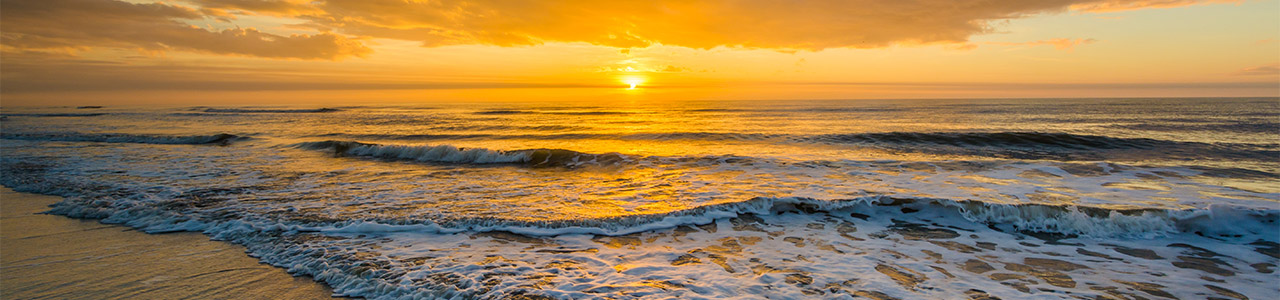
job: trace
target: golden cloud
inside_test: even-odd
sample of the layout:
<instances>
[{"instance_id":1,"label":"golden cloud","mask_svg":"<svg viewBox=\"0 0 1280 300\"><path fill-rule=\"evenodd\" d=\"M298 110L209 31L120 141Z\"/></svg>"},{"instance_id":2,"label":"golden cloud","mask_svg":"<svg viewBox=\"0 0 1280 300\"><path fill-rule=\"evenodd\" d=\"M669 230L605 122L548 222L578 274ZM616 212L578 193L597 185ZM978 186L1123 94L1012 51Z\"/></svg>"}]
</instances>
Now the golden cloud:
<instances>
[{"instance_id":1,"label":"golden cloud","mask_svg":"<svg viewBox=\"0 0 1280 300\"><path fill-rule=\"evenodd\" d=\"M252 14L283 16L290 16L304 14L320 13L314 6L309 5L310 0L201 0L195 2L204 9L217 10L219 14L226 10L233 10L240 13Z\"/></svg>"},{"instance_id":2,"label":"golden cloud","mask_svg":"<svg viewBox=\"0 0 1280 300\"><path fill-rule=\"evenodd\" d=\"M51 0L6 0L0 4L0 26L4 29L0 36L0 43L6 51L64 51L98 47L126 48L154 52L175 50L275 58L320 59L339 59L351 56L364 56L372 51L360 42L334 33L277 35L250 28L215 30L204 29L181 22L181 20L199 20L206 17L200 10L161 3L137 4L111 0L105 1Z\"/></svg>"},{"instance_id":3,"label":"golden cloud","mask_svg":"<svg viewBox=\"0 0 1280 300\"><path fill-rule=\"evenodd\" d=\"M970 0L966 1L944 0L892 1L866 0L830 1L675 0L627 1L567 0L563 1L511 0L420 1L412 0L183 0L192 7L163 3L140 4L116 0L6 0L0 3L0 49L10 52L71 52L97 47L136 49L149 52L180 51L276 58L335 60L363 56L373 51L348 35L416 41L424 46L469 45L519 46L558 42L578 42L621 48L645 47L657 44L703 49L726 47L769 49L786 52L835 48L876 48L894 45L944 44L957 49L971 48L970 36L992 32L994 22L1040 14L1074 11L1087 13L1232 2L1227 0ZM266 15L297 20L290 28L309 28L318 33L281 35L248 28L215 30L190 25L207 20L231 22L235 15ZM1068 50L1082 40L1052 42L1053 46Z\"/></svg>"},{"instance_id":4,"label":"golden cloud","mask_svg":"<svg viewBox=\"0 0 1280 300\"><path fill-rule=\"evenodd\" d=\"M876 48L899 44L958 44L966 42L972 35L992 32L992 22L1040 14L1071 11L1086 12L1105 12L1146 8L1159 8L1234 1L1212 0L1053 0L1031 1L1016 0L970 1L938 0L902 1L855 0L841 1L758 1L728 0L696 1L606 1L584 0L552 1L518 0L417 1L409 0L324 0L305 3L276 0L192 0L205 5L246 10L258 7L288 7L294 11L307 4L315 11L292 16L307 21L306 26L356 35L417 41L428 47L464 44L508 46L535 45L550 42L579 42L623 48L642 47L658 44L704 49L719 47L759 48L786 51L834 48Z\"/></svg>"}]
</instances>

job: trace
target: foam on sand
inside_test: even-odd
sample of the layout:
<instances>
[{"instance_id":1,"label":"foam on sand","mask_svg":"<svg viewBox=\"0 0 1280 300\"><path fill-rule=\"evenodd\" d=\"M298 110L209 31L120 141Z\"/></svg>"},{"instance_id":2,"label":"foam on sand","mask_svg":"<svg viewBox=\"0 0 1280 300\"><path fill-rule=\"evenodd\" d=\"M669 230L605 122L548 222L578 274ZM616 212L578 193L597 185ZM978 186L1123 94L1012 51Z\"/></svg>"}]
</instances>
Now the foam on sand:
<instances>
[{"instance_id":1,"label":"foam on sand","mask_svg":"<svg viewBox=\"0 0 1280 300\"><path fill-rule=\"evenodd\" d=\"M93 220L78 220L39 213L48 210L48 205L63 200L57 197L20 193L0 187L0 253L0 262L5 271L0 277L4 284L6 298L50 298L73 299L138 298L328 298L333 291L307 278L293 277L279 269L264 266L243 254L244 248L224 242L209 241L207 236L194 233L162 235L148 235L121 226L101 224ZM140 283L147 286L144 290L136 289Z\"/></svg>"}]
</instances>

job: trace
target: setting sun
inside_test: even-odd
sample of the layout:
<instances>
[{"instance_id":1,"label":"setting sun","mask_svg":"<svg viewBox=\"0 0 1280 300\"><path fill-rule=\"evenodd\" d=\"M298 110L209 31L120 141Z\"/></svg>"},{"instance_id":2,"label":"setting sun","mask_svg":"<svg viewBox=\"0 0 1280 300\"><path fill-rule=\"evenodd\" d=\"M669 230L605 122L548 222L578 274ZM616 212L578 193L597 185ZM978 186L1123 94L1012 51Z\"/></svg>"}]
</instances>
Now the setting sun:
<instances>
[{"instance_id":1,"label":"setting sun","mask_svg":"<svg viewBox=\"0 0 1280 300\"><path fill-rule=\"evenodd\" d=\"M630 76L622 78L623 83L629 85L629 89L633 90L645 82L644 78L636 76Z\"/></svg>"}]
</instances>

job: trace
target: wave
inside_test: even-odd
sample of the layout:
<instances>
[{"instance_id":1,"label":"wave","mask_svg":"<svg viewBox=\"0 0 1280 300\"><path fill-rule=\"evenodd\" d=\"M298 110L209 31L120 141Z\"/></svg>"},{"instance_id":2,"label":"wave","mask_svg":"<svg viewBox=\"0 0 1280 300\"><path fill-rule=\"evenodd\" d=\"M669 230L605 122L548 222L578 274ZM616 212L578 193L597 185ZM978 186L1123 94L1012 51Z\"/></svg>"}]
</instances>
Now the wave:
<instances>
[{"instance_id":1,"label":"wave","mask_svg":"<svg viewBox=\"0 0 1280 300\"><path fill-rule=\"evenodd\" d=\"M488 291L467 290L468 285L421 281L409 281L417 274L448 274L449 270L473 271L480 268L460 253L528 246L527 253L550 259L563 258L546 253L598 252L597 248L565 247L553 242L531 249L547 240L540 237L585 234L618 236L657 231L640 236L634 244L638 247L642 239L668 236L659 230L709 224L728 218L722 225L705 231L687 227L682 232L704 232L686 240L674 239L699 250L674 251L648 239L640 250L660 260L683 257L726 247L744 247L732 237L749 235L747 230L783 234L787 242L806 236L784 225L806 227L788 217L792 214L828 214L832 217L802 218L798 220L835 220L870 219L871 223L831 229L845 238L839 244L865 240L845 233L892 223L881 231L865 233L866 237L893 240L889 242L872 240L865 249L881 249L899 260L905 256L886 246L917 250L924 242L965 253L981 252L983 259L1007 262L1036 260L1073 266L1078 262L1107 272L1106 265L1088 264L1089 257L1045 259L1043 255L1030 258L1016 249L997 251L991 246L1016 247L1042 247L1035 243L1014 243L1026 235L1057 245L1059 239L1082 237L1096 240L1073 240L1059 245L1079 246L1077 253L1121 261L1102 254L1088 254L1087 247L1115 242L1104 238L1152 237L1165 234L1190 233L1236 245L1275 245L1277 212L1214 206L1203 210L1117 210L1071 206L1016 205L994 206L972 202L957 202L941 199L907 199L876 196L833 201L804 198L757 198L746 202L712 205L660 215L589 220L630 226L597 226L581 221L582 226L553 228L554 224L530 224L474 223L468 226L443 225L431 223L397 224L373 220L355 220L322 224L303 224L235 215L224 211L205 216L138 203L122 203L121 198L90 199L72 196L54 205L50 213L130 226L151 233L187 231L202 232L215 239L244 245L251 256L294 273L309 275L332 286L342 295L389 299L406 295L473 298ZM367 242L374 249L389 244L423 243L441 234L463 233L460 243L477 243L475 248L434 247L427 258L408 254L403 260L388 259L405 252L360 252ZM1172 263L1195 262L1216 260L1216 251L1235 255L1236 248L1222 249L1193 236L1191 244L1170 244L1166 247L1182 247L1202 253ZM807 238L811 250L798 257L794 249L782 256L747 252L744 261L799 258L828 249L864 249L846 244L839 248ZM441 257L443 273L428 273L399 262L419 262ZM948 241L971 231L990 239L979 239L975 246L993 250L987 252L964 243ZM964 218L1012 236L989 235L990 231L941 218ZM534 273L535 269L521 265L506 265L502 272ZM1238 248L1274 256L1259 246ZM55 192L27 186L15 189L28 192ZM587 237L597 242L618 243L618 239ZM601 271L622 273L605 262ZM1110 245L1119 252L1136 257L1121 246ZM487 245L474 239L485 237L495 240ZM512 295L499 289L494 298ZM425 253L420 246L407 253ZM720 264L729 273L735 265ZM460 281L474 286L480 281ZM474 260L499 257L491 254ZM931 253L940 265L942 257ZM866 252L855 252L858 258Z\"/></svg>"},{"instance_id":2,"label":"wave","mask_svg":"<svg viewBox=\"0 0 1280 300\"><path fill-rule=\"evenodd\" d=\"M741 113L788 113L786 112L830 113L834 112L839 113L877 112L897 112L909 110L908 108L890 107L815 107L811 108L759 108L753 109L731 108L713 108L693 109L683 110L687 112L726 112L730 113L734 112Z\"/></svg>"},{"instance_id":3,"label":"wave","mask_svg":"<svg viewBox=\"0 0 1280 300\"><path fill-rule=\"evenodd\" d=\"M489 110L485 111L474 112L473 114L482 115L509 115L532 114L570 115L618 115L633 114L633 112L619 111L549 111L527 110Z\"/></svg>"},{"instance_id":4,"label":"wave","mask_svg":"<svg viewBox=\"0 0 1280 300\"><path fill-rule=\"evenodd\" d=\"M185 136L165 135L112 134L108 133L100 134L66 133L5 133L0 135L0 139L44 141L96 142L113 143L171 144L188 144L192 145L207 144L214 144L225 145L235 142L249 139L250 138L230 134L222 133L210 135L189 135Z\"/></svg>"},{"instance_id":5,"label":"wave","mask_svg":"<svg viewBox=\"0 0 1280 300\"><path fill-rule=\"evenodd\" d=\"M398 140L463 138L558 140L568 139L653 140L657 141L678 140L723 141L727 140L786 141L806 143L849 144L888 147L911 147L919 150L921 146L935 146L999 148L1015 149L1102 150L1155 150L1173 148L1202 148L1245 149L1268 145L1215 144L1172 141L1143 138L1121 138L1063 133L1015 132L974 133L970 132L946 133L916 133L908 132L833 134L803 136L783 134L713 132L644 132L619 134L611 133L510 134L358 134L336 133L319 134L311 137L339 137ZM483 129L527 128L538 129L542 127L505 127L482 128ZM551 127L550 132L559 127Z\"/></svg>"},{"instance_id":6,"label":"wave","mask_svg":"<svg viewBox=\"0 0 1280 300\"><path fill-rule=\"evenodd\" d=\"M269 221L258 217L244 216L230 219L242 223L250 220L265 221L273 224L259 224L252 227L316 232L353 233L405 232L446 233L506 232L531 236L553 236L575 234L617 236L679 227L709 224L719 219L790 214L815 214L848 215L859 218L939 220L945 218L966 220L974 224L1002 231L1025 233L1045 233L1069 237L1110 238L1153 238L1173 234L1190 233L1221 240L1275 240L1277 226L1280 222L1280 209L1213 204L1203 208L1183 209L1138 208L1122 209L1078 205L1010 204L935 198L910 198L872 195L862 197L829 200L801 197L757 197L745 201L705 205L671 212L598 218L531 221L493 217L452 218L445 216L417 216L393 219L315 220ZM112 219L150 232L199 231L218 220L197 220L198 215L189 215L144 203L124 204L123 190L76 187L78 184L47 181L22 181L23 176L0 176L0 183L20 191L58 195L89 202L67 201L57 203L51 213L84 218ZM101 191L114 200L85 195L86 191ZM6 173L30 171L8 168ZM221 221L232 216L219 212Z\"/></svg>"},{"instance_id":7,"label":"wave","mask_svg":"<svg viewBox=\"0 0 1280 300\"><path fill-rule=\"evenodd\" d=\"M821 135L809 138L810 140L838 143L860 143L900 145L921 144L960 146L1003 147L1053 147L1086 150L1099 149L1151 149L1172 144L1195 144L1197 143L1174 142L1143 138L1120 138L1062 133L1022 132L999 132L985 133L979 132L935 133L891 132L889 133L870 133Z\"/></svg>"},{"instance_id":8,"label":"wave","mask_svg":"<svg viewBox=\"0 0 1280 300\"><path fill-rule=\"evenodd\" d=\"M1146 138L1124 138L1063 133L1027 132L958 132L954 133L938 132L931 133L892 132L886 133L831 134L805 137L800 141L834 144L847 144L872 146L907 152L914 152L992 156L1004 158L1066 160L1141 159L1163 158L1170 159L1197 159L1212 158L1270 160L1280 155L1280 151L1272 149L1274 145L1259 145L1170 141Z\"/></svg>"},{"instance_id":9,"label":"wave","mask_svg":"<svg viewBox=\"0 0 1280 300\"><path fill-rule=\"evenodd\" d=\"M323 141L321 142L306 142L294 145L298 148L314 150L324 150L331 151L336 155L356 156L426 162L464 164L519 164L537 167L549 166L562 167L574 167L586 165L612 165L630 158L617 153L603 154L594 154L558 149L493 150L481 148L462 148L450 145L386 145L363 143L351 141Z\"/></svg>"},{"instance_id":10,"label":"wave","mask_svg":"<svg viewBox=\"0 0 1280 300\"><path fill-rule=\"evenodd\" d=\"M1221 203L1186 209L1104 207L1070 204L1018 203L997 203L963 199L872 195L840 199L822 199L802 197L758 197L735 202L717 203L660 213L625 215L601 218L528 220L517 216L494 215L482 217L459 216L447 212L389 217L370 217L354 219L292 218L288 214L266 219L254 212L225 208L210 208L217 212L205 221L202 213L185 211L181 206L167 206L157 198L172 197L176 194L152 195L152 191L107 187L55 173L49 167L10 161L0 165L0 183L16 190L69 197L54 208L55 213L78 217L103 218L125 218L119 221L151 231L191 230L179 228L193 223L166 217L181 218L202 224L222 220L258 220L299 230L349 232L413 231L446 233L499 231L538 236L573 234L622 235L692 225L708 224L719 219L796 213L841 215L886 220L909 219L931 220L954 219L1000 230L1048 233L1100 238L1135 237L1147 238L1180 233L1193 233L1217 239L1251 240L1256 239L1275 240L1280 218L1280 209L1269 205L1254 207ZM437 162L542 165L565 165L632 159L614 155L593 155L564 150L536 150L496 151L478 148L464 149L447 145L431 146L392 146L349 142L327 141L297 144L300 148L329 150L350 155Z\"/></svg>"},{"instance_id":11,"label":"wave","mask_svg":"<svg viewBox=\"0 0 1280 300\"><path fill-rule=\"evenodd\" d=\"M929 132L923 133L901 132L811 135L753 133L703 132L654 132L650 133L563 133L541 134L493 134L485 133L463 134L359 134L331 133L311 136L335 138L391 140L444 140L489 139L560 140L593 139L651 141L691 140L696 141L734 141L780 143L812 143L873 148L904 152L1020 159L1031 159L1069 161L1130 160L1170 159L1179 160L1214 159L1269 161L1280 156L1280 144L1242 144L1189 142L1139 138L1124 138L1063 133L1027 132Z\"/></svg>"},{"instance_id":12,"label":"wave","mask_svg":"<svg viewBox=\"0 0 1280 300\"><path fill-rule=\"evenodd\" d=\"M507 232L532 236L553 236L571 234L586 234L615 236L673 228L688 225L692 226L708 224L718 219L797 213L818 214L836 214L895 219L908 218L907 214L919 214L942 218L960 218L979 225L1003 231L1097 238L1150 238L1180 233L1190 233L1220 239L1274 239L1275 227L1280 221L1280 210L1251 208L1227 205L1212 205L1207 208L1178 210L1162 209L1114 209L1075 205L1003 204L966 200L870 196L850 199L828 200L798 197L768 198L754 198L747 201L708 205L666 213L577 220L524 221L495 218L479 218L428 220L354 220L323 224L302 225L317 231L356 233L408 231L441 233L478 232Z\"/></svg>"},{"instance_id":13,"label":"wave","mask_svg":"<svg viewBox=\"0 0 1280 300\"><path fill-rule=\"evenodd\" d=\"M750 231L788 240L806 225L789 220L871 220L857 224L869 238L892 231L904 238L892 237L891 247L911 247L911 236L934 235L947 240L970 231L987 237L985 227L1010 233L1015 237L1032 236L1053 244L1058 238L1085 237L1097 240L1076 240L1067 242L1106 243L1128 238L1147 238L1173 234L1188 234L1235 243L1275 244L1280 210L1213 205L1200 209L1116 209L1073 205L999 204L950 199L893 197L877 195L831 200L797 197L758 197L739 202L713 204L665 213L589 219L535 222L489 218L456 219L411 217L420 219L315 219L304 221L289 218L293 209L239 210L234 206L198 208L166 205L185 193L142 186L131 188L82 180L73 175L54 173L42 165L14 163L0 164L0 183L20 191L60 195L68 198L54 205L50 213L127 225L151 233L186 231L204 232L213 238L244 245L251 255L297 274L307 274L330 284L343 294L381 298L423 292L424 282L403 280L405 274L372 267L388 261L359 254L356 243L401 236L423 237L417 234L463 234L461 243L480 237L524 239L504 233L536 237L584 234L614 236L646 233L640 237L666 236L672 228L719 223L719 236L735 237ZM683 242L716 245L722 241L700 235ZM577 251L584 248L549 245L545 251ZM1016 245L1012 239L989 239L981 242L1007 241L1006 247ZM468 248L455 250L464 253L496 248ZM671 257L658 256L666 260L686 252L667 250ZM332 244L313 242L356 238ZM502 242L494 247L526 246ZM1196 243L1200 247L1226 252L1206 244ZM867 228L886 228L881 232L868 233ZM605 271L613 274L612 264L603 264ZM845 229L838 227L829 229L844 235ZM1024 259L1026 251L1009 257ZM659 247L645 241L649 248L664 251ZM204 196L197 189L184 192ZM475 270L481 266L467 265L465 270ZM976 255L1002 255L994 251ZM812 242L810 250L823 244ZM798 257L792 251L786 257ZM790 218L802 214L807 218Z\"/></svg>"},{"instance_id":14,"label":"wave","mask_svg":"<svg viewBox=\"0 0 1280 300\"><path fill-rule=\"evenodd\" d=\"M313 137L388 140L452 140L475 139L488 139L507 140L514 139L537 140L564 140L587 139L627 140L658 141L690 140L701 141L757 141L785 139L788 135L747 133L684 132L671 132L665 133L656 132L652 133L629 133L623 134L589 133L530 134L450 134L446 133L436 134L362 134L332 133L313 135L307 137ZM534 126L529 130L538 130L542 128Z\"/></svg>"},{"instance_id":15,"label":"wave","mask_svg":"<svg viewBox=\"0 0 1280 300\"><path fill-rule=\"evenodd\" d=\"M1174 132L1205 131L1231 132L1236 133L1242 132L1247 133L1275 133L1280 132L1280 123L1269 122L1263 123L1262 122L1254 123L1239 122L1237 123L1188 124L1153 124L1147 123L1111 125L1107 127L1135 130L1148 131Z\"/></svg>"},{"instance_id":16,"label":"wave","mask_svg":"<svg viewBox=\"0 0 1280 300\"><path fill-rule=\"evenodd\" d=\"M703 165L736 164L748 164L766 161L758 158L734 155L676 156L640 156L615 153L596 154L563 149L539 149L499 150L480 148L464 148L447 144L427 145L398 145L329 140L329 141L306 142L290 145L295 148L326 151L338 156L349 156L421 162L455 164L507 164L534 167L564 167L573 168L589 166L619 166L650 163L668 164L673 163L683 164L694 163ZM1280 174L1269 171L1235 167L1192 166L1187 169L1199 172L1197 176L1217 178L1261 179L1280 179ZM541 135L521 136L487 135L443 135L353 135L358 137L385 140L446 140L524 138L549 138ZM747 140L758 140L778 137L764 134L754 135L711 134L722 140L738 139ZM702 133L681 134L632 134L627 136L649 138L687 138L692 136L701 137ZM820 166L830 166L831 161L802 161L798 162L774 161L778 163L809 167ZM1064 168L1090 168L1095 164L1088 162L1082 164L1066 163L1060 166ZM1039 154L1038 158L1054 158L1066 160L1049 152L1028 152L1032 154ZM987 156L1011 156L1013 152L993 153L981 153ZM579 134L551 135L560 138L582 138ZM926 149L916 148L911 151L942 151L946 149ZM353 137L346 134L328 134L323 136ZM1143 159L1151 159L1150 153L1140 153Z\"/></svg>"},{"instance_id":17,"label":"wave","mask_svg":"<svg viewBox=\"0 0 1280 300\"><path fill-rule=\"evenodd\" d=\"M0 116L11 117L77 117L90 117L107 115L107 113L17 113L15 114L4 114L0 115Z\"/></svg>"},{"instance_id":18,"label":"wave","mask_svg":"<svg viewBox=\"0 0 1280 300\"><path fill-rule=\"evenodd\" d=\"M341 109L331 108L305 109L232 109L210 108L206 108L200 111L211 113L327 113L341 111Z\"/></svg>"},{"instance_id":19,"label":"wave","mask_svg":"<svg viewBox=\"0 0 1280 300\"><path fill-rule=\"evenodd\" d=\"M488 111L482 111L476 112L473 114L482 115L500 115L521 114L526 114L535 113L530 111L508 110L490 110Z\"/></svg>"}]
</instances>

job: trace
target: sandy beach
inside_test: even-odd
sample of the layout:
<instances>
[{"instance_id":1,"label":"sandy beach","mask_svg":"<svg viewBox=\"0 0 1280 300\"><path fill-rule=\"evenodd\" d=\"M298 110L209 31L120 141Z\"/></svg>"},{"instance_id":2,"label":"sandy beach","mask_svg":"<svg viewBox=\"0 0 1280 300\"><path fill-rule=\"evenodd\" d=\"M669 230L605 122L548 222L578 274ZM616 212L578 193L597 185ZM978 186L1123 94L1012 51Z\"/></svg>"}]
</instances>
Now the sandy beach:
<instances>
[{"instance_id":1,"label":"sandy beach","mask_svg":"<svg viewBox=\"0 0 1280 300\"><path fill-rule=\"evenodd\" d=\"M330 289L307 278L289 276L284 270L260 263L255 259L245 255L243 247L225 242L213 241L198 233L147 234L126 227L39 213L48 210L47 205L60 201L59 197L15 192L7 188L0 188L0 298L13 299L328 299L332 293Z\"/></svg>"}]
</instances>

